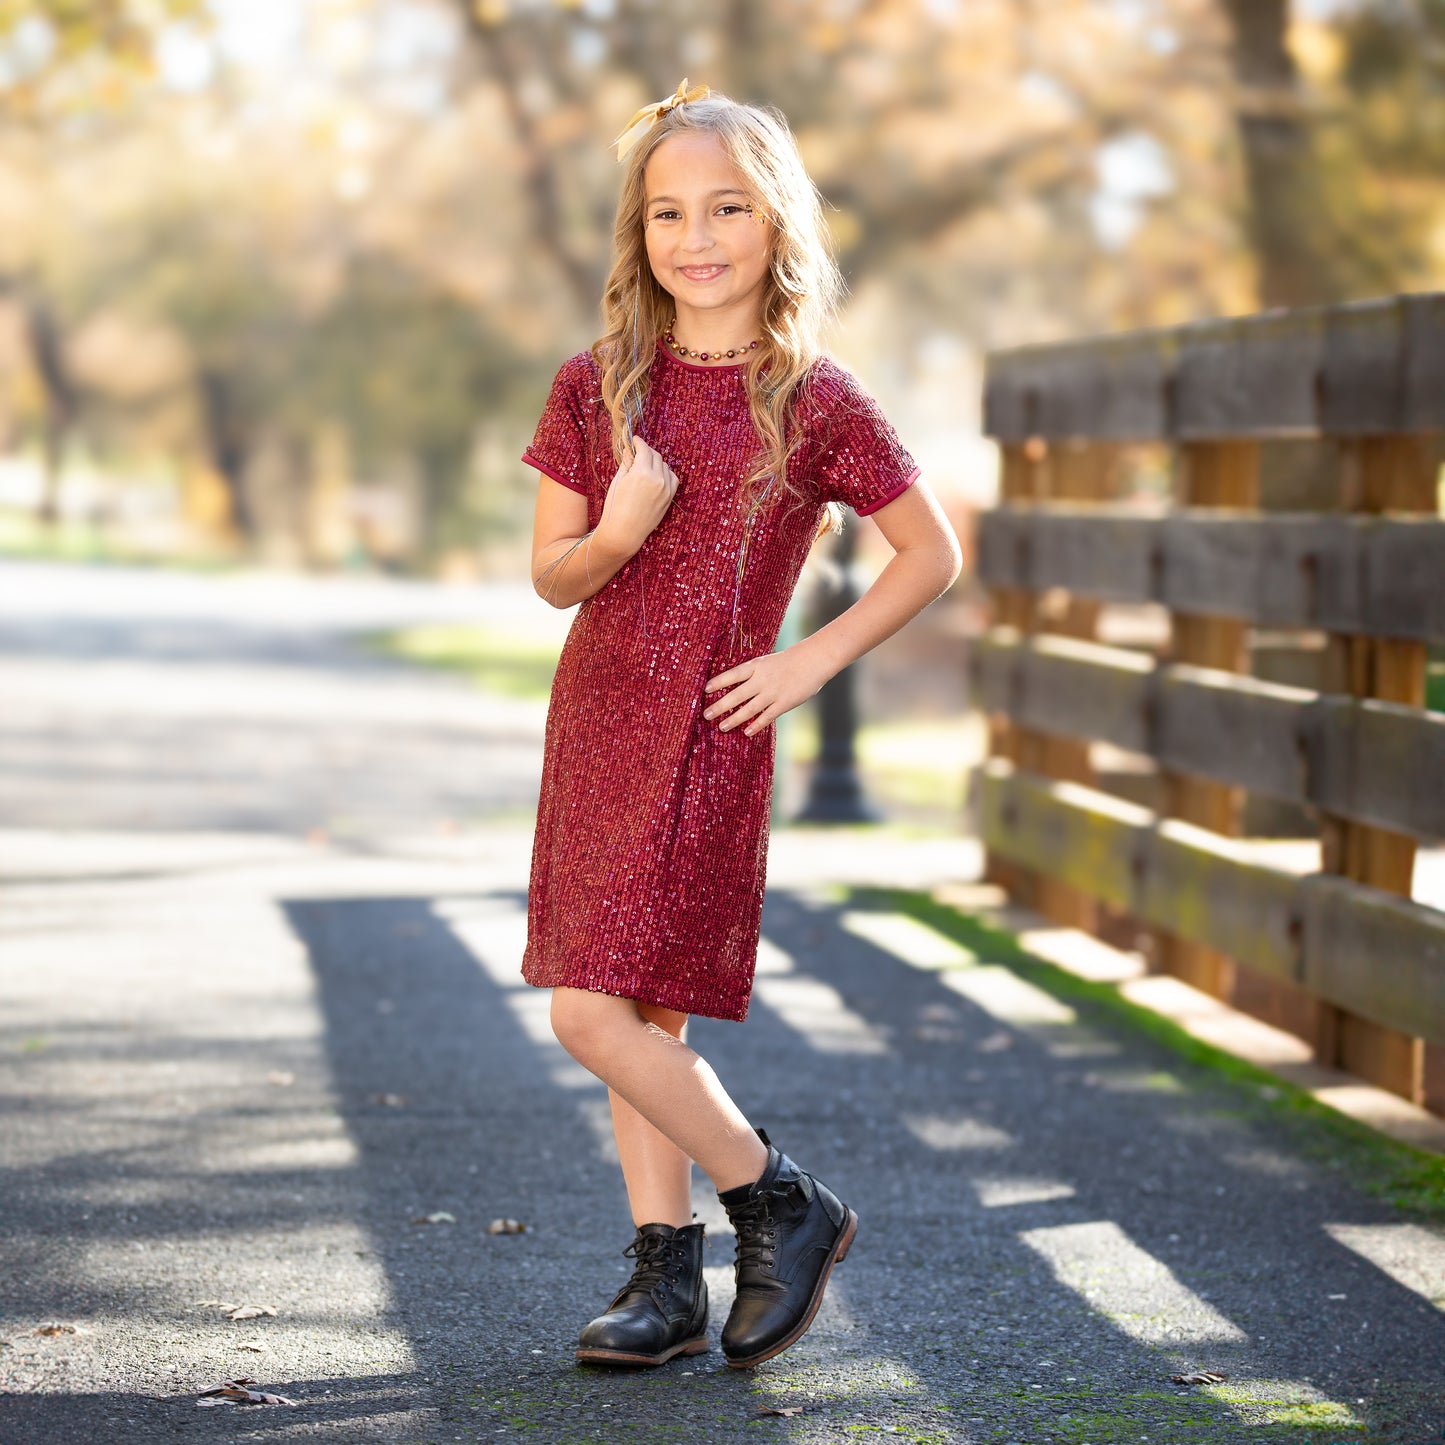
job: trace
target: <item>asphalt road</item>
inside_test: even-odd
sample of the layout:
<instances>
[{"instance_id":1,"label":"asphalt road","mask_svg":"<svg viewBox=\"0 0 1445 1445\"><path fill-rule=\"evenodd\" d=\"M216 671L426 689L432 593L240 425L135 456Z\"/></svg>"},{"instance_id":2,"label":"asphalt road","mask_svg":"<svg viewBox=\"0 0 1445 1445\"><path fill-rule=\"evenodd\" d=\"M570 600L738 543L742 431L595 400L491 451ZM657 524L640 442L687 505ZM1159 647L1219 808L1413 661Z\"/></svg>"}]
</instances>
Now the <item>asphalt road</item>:
<instances>
[{"instance_id":1,"label":"asphalt road","mask_svg":"<svg viewBox=\"0 0 1445 1445\"><path fill-rule=\"evenodd\" d=\"M377 1441L704 1442L901 1440L1001 1445L1282 1441L1425 1445L1445 1438L1445 1238L1359 1190L1307 1125L1115 1026L1087 1017L849 884L924 885L968 876L978 855L967 841L779 831L753 1015L744 1026L699 1021L693 1036L756 1122L860 1211L860 1235L812 1331L795 1349L751 1373L727 1370L718 1350L638 1375L578 1369L574 1335L624 1278L630 1227L609 1138L605 1092L549 1039L543 996L516 976L542 709L370 656L353 634L407 618L480 615L545 626L512 592L192 577L0 564L0 1445L212 1439ZM720 1209L700 1178L695 1207L709 1228L715 1336L728 1304L732 1247ZM298 1404L199 1408L200 1391L240 1374ZM1220 1384L1176 1386L1169 1376L1200 1368L1226 1376ZM488 1234L495 1219L520 1220L524 1233Z\"/></svg>"}]
</instances>

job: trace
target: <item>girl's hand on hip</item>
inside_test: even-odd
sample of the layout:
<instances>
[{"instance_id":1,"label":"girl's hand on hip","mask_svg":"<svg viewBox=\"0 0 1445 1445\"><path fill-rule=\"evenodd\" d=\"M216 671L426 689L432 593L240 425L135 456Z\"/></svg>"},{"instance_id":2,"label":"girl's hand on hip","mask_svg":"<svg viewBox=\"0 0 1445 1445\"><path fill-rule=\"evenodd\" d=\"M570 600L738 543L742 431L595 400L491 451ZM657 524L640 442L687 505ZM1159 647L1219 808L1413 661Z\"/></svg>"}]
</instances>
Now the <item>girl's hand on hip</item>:
<instances>
[{"instance_id":1,"label":"girl's hand on hip","mask_svg":"<svg viewBox=\"0 0 1445 1445\"><path fill-rule=\"evenodd\" d=\"M709 720L721 718L720 731L727 731L741 726L746 736L752 736L769 726L780 716L813 696L831 674L796 645L778 653L767 654L743 663L709 680L705 685L705 693L723 692L722 696L710 702L703 716Z\"/></svg>"},{"instance_id":2,"label":"girl's hand on hip","mask_svg":"<svg viewBox=\"0 0 1445 1445\"><path fill-rule=\"evenodd\" d=\"M678 485L677 475L641 437L634 437L632 451L624 457L608 490L594 537L598 543L627 555L634 555L661 521L673 501Z\"/></svg>"}]
</instances>

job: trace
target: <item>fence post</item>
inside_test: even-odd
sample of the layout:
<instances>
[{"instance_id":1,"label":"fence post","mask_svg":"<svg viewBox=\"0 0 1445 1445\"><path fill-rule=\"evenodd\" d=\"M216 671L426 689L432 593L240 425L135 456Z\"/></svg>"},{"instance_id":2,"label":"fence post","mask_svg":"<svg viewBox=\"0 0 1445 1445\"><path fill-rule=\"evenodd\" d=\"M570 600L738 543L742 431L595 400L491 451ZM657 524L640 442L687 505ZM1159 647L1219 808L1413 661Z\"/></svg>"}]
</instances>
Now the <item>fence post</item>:
<instances>
[{"instance_id":1,"label":"fence post","mask_svg":"<svg viewBox=\"0 0 1445 1445\"><path fill-rule=\"evenodd\" d=\"M1183 442L1176 451L1176 504L1188 507L1255 508L1258 497L1258 446L1250 440ZM1171 661L1235 672L1249 671L1246 624L1239 619L1171 612ZM1242 819L1243 789L1174 772L1161 772L1162 813L1227 836L1238 836ZM1228 958L1198 944L1167 934L1159 936L1158 967L1217 997L1228 998L1234 989L1234 966Z\"/></svg>"},{"instance_id":2,"label":"fence post","mask_svg":"<svg viewBox=\"0 0 1445 1445\"><path fill-rule=\"evenodd\" d=\"M1036 499L1040 494L1044 444L1036 438L1023 442L1004 443L1000 447L1000 501L1006 504ZM989 754L1009 760L1019 767L1033 768L1042 736L1005 717L990 717ZM1037 906L1041 876L991 851L985 854L983 877L1005 889L1016 902L1028 908ZM1016 628L1020 634L1028 635L1035 630L1036 594L1022 589L999 587L991 591L993 625Z\"/></svg>"},{"instance_id":3,"label":"fence post","mask_svg":"<svg viewBox=\"0 0 1445 1445\"><path fill-rule=\"evenodd\" d=\"M1343 505L1352 513L1437 511L1438 441L1430 434L1364 436L1343 442ZM1333 634L1329 642L1332 690L1355 696L1422 707L1425 699L1426 651L1423 641ZM1412 895L1415 839L1401 833L1326 815L1322 820L1322 869L1406 898ZM1336 1009L1335 1061L1347 1070L1418 1103L1425 1098L1425 1047L1419 1039L1378 1025Z\"/></svg>"}]
</instances>

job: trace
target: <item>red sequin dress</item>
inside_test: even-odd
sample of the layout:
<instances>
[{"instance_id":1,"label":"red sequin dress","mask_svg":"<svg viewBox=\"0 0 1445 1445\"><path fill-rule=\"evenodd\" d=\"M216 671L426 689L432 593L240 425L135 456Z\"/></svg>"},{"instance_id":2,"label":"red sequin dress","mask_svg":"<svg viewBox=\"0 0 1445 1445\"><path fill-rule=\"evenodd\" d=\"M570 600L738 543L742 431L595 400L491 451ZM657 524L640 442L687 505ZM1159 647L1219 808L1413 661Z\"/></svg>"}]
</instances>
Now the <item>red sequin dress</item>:
<instances>
[{"instance_id":1,"label":"red sequin dress","mask_svg":"<svg viewBox=\"0 0 1445 1445\"><path fill-rule=\"evenodd\" d=\"M731 666L771 650L826 501L837 500L866 515L902 494L919 472L878 407L849 373L825 358L814 363L800 413L804 439L788 471L807 499L801 506L784 497L756 513L740 583L737 565L747 519L739 488L759 445L745 396L742 366L709 367L682 361L659 342L639 432L680 478L672 506L636 556L579 608L559 661L551 694L530 886L523 978L539 987L565 986L613 994L685 1012L737 1021L747 1014L759 935L773 769L774 730L750 737L703 718L705 682ZM596 527L615 467L597 363L584 352L561 366L525 462L588 499L588 527Z\"/></svg>"}]
</instances>

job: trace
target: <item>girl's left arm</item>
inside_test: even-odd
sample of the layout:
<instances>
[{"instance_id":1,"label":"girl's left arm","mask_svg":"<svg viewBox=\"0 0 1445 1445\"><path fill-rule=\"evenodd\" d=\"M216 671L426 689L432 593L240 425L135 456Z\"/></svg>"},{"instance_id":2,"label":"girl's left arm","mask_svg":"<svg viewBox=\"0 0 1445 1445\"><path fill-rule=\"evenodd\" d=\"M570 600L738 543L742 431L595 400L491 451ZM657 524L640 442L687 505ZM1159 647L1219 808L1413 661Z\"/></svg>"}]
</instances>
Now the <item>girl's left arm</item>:
<instances>
[{"instance_id":1,"label":"girl's left arm","mask_svg":"<svg viewBox=\"0 0 1445 1445\"><path fill-rule=\"evenodd\" d=\"M741 726L750 737L815 694L826 681L903 626L952 584L962 567L958 541L932 493L920 478L898 497L871 515L895 554L857 603L819 630L782 651L754 658L707 681L705 693L722 695L708 704L704 717L720 720L721 731Z\"/></svg>"}]
</instances>

